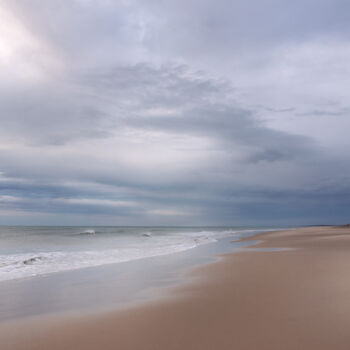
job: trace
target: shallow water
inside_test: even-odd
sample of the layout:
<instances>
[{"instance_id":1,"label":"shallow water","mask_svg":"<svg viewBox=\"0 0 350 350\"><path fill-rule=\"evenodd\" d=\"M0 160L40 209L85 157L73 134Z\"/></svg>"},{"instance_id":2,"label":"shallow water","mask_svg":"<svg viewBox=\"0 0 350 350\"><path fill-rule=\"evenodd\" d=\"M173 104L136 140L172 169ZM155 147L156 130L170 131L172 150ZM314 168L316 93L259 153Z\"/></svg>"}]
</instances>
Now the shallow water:
<instances>
[{"instance_id":1,"label":"shallow water","mask_svg":"<svg viewBox=\"0 0 350 350\"><path fill-rule=\"evenodd\" d=\"M57 313L92 312L117 308L133 302L148 300L154 297L160 297L159 287L169 286L184 279L184 272L190 268L216 259L218 255L235 251L240 251L243 247L257 242L231 242L240 238L252 235L264 229L256 230L250 228L231 230L220 228L211 231L201 228L196 228L176 230L172 228L167 232L152 231L147 227L153 238L158 235L160 239L155 240L155 244L165 246L162 241L164 236L165 240L171 247L182 242L210 236L211 240L206 239L206 244L200 243L191 248L175 251L169 254L160 254L126 261L87 267L79 264L79 268L69 269L31 276L5 280L0 283L0 321L31 316ZM137 241L143 241L150 238L142 236L143 231L139 228L130 234L134 236L129 239L127 232L122 238L108 237L111 233L102 233L102 238L94 236L93 241L81 243L87 249L93 245L96 252L107 252L106 244L113 241L114 244L123 242L128 244L127 249ZM81 246L76 245L66 250L71 254L81 254ZM52 241L62 246L68 235L61 239L54 237ZM27 244L26 248L35 246L34 241L39 241L36 237ZM46 248L54 246L48 239L44 237ZM23 254L27 253L13 251L8 255ZM70 234L72 229L64 230ZM41 242L40 250L45 244ZM102 240L94 245L98 239Z\"/></svg>"},{"instance_id":2,"label":"shallow water","mask_svg":"<svg viewBox=\"0 0 350 350\"><path fill-rule=\"evenodd\" d=\"M157 256L167 255L192 249L202 245L211 243L226 237L236 239L247 232L251 232L252 228L218 227L101 227L0 227L0 281L16 279L39 275L90 267L136 260Z\"/></svg>"}]
</instances>

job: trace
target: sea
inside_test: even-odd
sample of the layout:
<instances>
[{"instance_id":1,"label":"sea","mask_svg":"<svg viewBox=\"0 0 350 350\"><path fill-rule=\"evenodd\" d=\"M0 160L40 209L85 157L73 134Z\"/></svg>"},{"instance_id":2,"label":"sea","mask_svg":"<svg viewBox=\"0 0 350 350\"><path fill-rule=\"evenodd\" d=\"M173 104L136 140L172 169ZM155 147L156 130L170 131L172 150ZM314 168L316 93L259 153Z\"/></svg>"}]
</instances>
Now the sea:
<instances>
[{"instance_id":1,"label":"sea","mask_svg":"<svg viewBox=\"0 0 350 350\"><path fill-rule=\"evenodd\" d=\"M24 227L14 226L1 226L0 231L0 281L13 280L85 268L145 259L151 257L171 255L190 250L227 238L234 240L258 231L267 231L275 228L261 227L115 227L39 226Z\"/></svg>"},{"instance_id":2,"label":"sea","mask_svg":"<svg viewBox=\"0 0 350 350\"><path fill-rule=\"evenodd\" d=\"M169 287L195 282L196 276L190 272L195 268L217 260L224 254L250 249L257 250L267 249L253 246L257 241L243 241L239 238L249 237L261 232L280 229L276 227L128 227L59 226L0 226L0 322L31 317L53 317L97 313L124 308L170 296Z\"/></svg>"}]
</instances>

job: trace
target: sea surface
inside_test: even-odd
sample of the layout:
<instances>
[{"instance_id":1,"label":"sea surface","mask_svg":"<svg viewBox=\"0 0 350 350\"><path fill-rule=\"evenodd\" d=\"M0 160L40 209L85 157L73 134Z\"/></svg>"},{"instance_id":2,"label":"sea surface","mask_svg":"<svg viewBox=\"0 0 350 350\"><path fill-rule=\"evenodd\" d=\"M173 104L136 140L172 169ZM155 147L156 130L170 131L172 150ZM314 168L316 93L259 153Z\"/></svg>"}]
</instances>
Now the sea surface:
<instances>
[{"instance_id":1,"label":"sea surface","mask_svg":"<svg viewBox=\"0 0 350 350\"><path fill-rule=\"evenodd\" d=\"M0 231L0 281L14 280L60 272L137 260L153 257L170 255L194 249L200 246L215 242L224 238L231 238L236 241L241 237L253 232L262 231L272 229L265 227L75 227L19 227L1 226Z\"/></svg>"}]
</instances>

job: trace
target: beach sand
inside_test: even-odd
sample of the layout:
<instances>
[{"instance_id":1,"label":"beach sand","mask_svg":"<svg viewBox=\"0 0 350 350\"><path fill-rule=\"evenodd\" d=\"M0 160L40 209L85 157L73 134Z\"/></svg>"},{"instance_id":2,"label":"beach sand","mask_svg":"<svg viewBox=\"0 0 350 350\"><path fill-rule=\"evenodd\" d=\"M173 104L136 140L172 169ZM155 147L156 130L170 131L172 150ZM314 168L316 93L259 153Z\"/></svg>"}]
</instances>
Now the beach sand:
<instances>
[{"instance_id":1,"label":"beach sand","mask_svg":"<svg viewBox=\"0 0 350 350\"><path fill-rule=\"evenodd\" d=\"M293 230L265 233L249 239L260 239L264 241L257 246L267 251L255 251L250 247L244 252L225 255L220 261L203 266L192 272L195 282L169 289L170 297L157 302L151 302L130 309L87 316L16 321L0 325L1 349L51 350L60 349L99 349L103 350L116 349L170 350L175 349L230 349L247 350L253 349L284 350L311 349L323 350L350 349L350 227L313 227ZM269 248L292 248L285 251L269 251Z\"/></svg>"}]
</instances>

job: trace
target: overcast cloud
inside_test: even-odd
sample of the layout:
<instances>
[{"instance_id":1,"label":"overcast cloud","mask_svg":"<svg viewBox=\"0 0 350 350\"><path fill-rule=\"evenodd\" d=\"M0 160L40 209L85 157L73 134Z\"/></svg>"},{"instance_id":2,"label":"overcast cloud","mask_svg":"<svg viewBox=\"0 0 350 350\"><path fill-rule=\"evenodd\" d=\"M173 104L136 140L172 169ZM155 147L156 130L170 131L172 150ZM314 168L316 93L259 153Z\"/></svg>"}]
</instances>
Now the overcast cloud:
<instances>
[{"instance_id":1,"label":"overcast cloud","mask_svg":"<svg viewBox=\"0 0 350 350\"><path fill-rule=\"evenodd\" d=\"M263 0L118 1L108 0L1 0L0 9L0 224L127 225L280 225L345 223L350 221L349 102L350 72L350 2L343 0L302 0L291 1Z\"/></svg>"}]
</instances>

